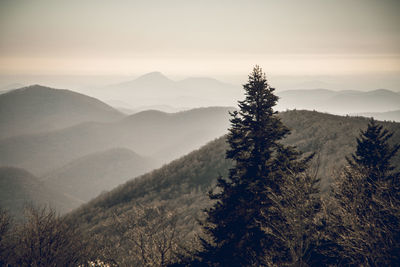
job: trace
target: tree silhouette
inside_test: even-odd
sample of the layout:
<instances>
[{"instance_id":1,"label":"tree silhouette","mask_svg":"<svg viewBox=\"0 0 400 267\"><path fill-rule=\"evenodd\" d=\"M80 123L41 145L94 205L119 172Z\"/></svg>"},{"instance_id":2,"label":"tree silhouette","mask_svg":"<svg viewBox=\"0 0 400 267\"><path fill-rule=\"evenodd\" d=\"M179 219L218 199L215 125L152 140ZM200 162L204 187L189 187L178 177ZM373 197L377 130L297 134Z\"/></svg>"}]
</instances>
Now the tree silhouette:
<instances>
[{"instance_id":1,"label":"tree silhouette","mask_svg":"<svg viewBox=\"0 0 400 267\"><path fill-rule=\"evenodd\" d=\"M376 124L375 120L371 119L366 130L361 132L359 138L357 138L357 147L355 152L347 161L351 168L351 169L363 172L368 174L368 178L371 184L380 181L385 181L394 180L398 177L399 173L393 172L395 167L391 165L391 161L400 148L399 144L394 145L393 147L389 145L388 140L394 135L380 125Z\"/></svg>"},{"instance_id":2,"label":"tree silhouette","mask_svg":"<svg viewBox=\"0 0 400 267\"><path fill-rule=\"evenodd\" d=\"M206 236L201 238L202 248L192 265L227 266L259 266L286 261L291 261L291 253L287 242L291 233L287 225L289 221L282 209L289 207L293 196L286 196L287 186L296 186L296 179L306 170L308 163L312 156L300 159L301 154L292 147L283 145L279 142L290 133L289 129L283 125L273 108L279 98L273 94L274 88L270 87L261 68L256 65L249 77L248 83L243 86L245 91L245 100L239 102L239 111L233 112L228 137L229 148L226 157L234 161L234 167L230 170L229 179L218 178L218 192L210 192L210 198L216 201L213 207L206 211L206 219L203 226ZM315 183L311 182L310 186L315 190ZM292 179L291 183L286 183L285 179ZM286 229L290 232L283 234Z\"/></svg>"}]
</instances>

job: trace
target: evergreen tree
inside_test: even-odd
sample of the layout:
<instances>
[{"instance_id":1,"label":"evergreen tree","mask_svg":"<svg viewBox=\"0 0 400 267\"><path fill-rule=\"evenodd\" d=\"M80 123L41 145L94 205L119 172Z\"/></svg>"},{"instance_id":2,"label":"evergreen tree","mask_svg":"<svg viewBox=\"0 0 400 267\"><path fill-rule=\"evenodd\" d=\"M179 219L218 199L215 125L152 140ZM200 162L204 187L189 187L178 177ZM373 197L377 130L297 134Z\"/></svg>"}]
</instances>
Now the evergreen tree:
<instances>
[{"instance_id":1,"label":"evergreen tree","mask_svg":"<svg viewBox=\"0 0 400 267\"><path fill-rule=\"evenodd\" d=\"M244 85L245 95L245 100L239 102L240 110L232 113L231 124L228 136L229 149L226 156L234 161L234 167L230 170L229 179L218 178L218 192L210 192L210 198L216 201L213 207L206 211L207 217L203 227L207 237L201 239L203 249L198 253L196 263L200 265L217 266L263 266L289 260L291 256L287 242L290 233L283 233L288 227L287 213L281 210L293 203L286 200L293 200L293 196L287 197L283 191L290 184L296 184L295 179L305 171L312 156L300 159L301 154L292 147L283 145L279 142L290 133L289 129L283 125L273 108L279 98L273 94L274 88L270 87L260 67L256 66L249 77L248 83ZM309 184L313 189L315 194L315 182ZM291 183L285 183L285 179L293 179Z\"/></svg>"},{"instance_id":2,"label":"evergreen tree","mask_svg":"<svg viewBox=\"0 0 400 267\"><path fill-rule=\"evenodd\" d=\"M365 131L361 131L360 136L357 140L356 152L347 159L349 165L337 179L333 197L338 205L330 215L332 223L330 236L339 248L339 257L341 261L351 265L376 266L380 265L387 266L394 266L400 262L400 189L399 185L400 175L391 164L391 161L399 149L400 145L391 146L388 142L393 134L379 125L372 119Z\"/></svg>"},{"instance_id":3,"label":"evergreen tree","mask_svg":"<svg viewBox=\"0 0 400 267\"><path fill-rule=\"evenodd\" d=\"M393 172L395 168L390 162L400 148L399 144L392 147L389 145L388 140L392 137L393 133L389 133L389 131L376 123L374 119L371 119L366 130L361 132L359 138L357 138L357 147L355 152L347 161L351 168L351 169L360 171L368 174L368 178L372 186L375 182L384 181L395 180L399 173Z\"/></svg>"}]
</instances>

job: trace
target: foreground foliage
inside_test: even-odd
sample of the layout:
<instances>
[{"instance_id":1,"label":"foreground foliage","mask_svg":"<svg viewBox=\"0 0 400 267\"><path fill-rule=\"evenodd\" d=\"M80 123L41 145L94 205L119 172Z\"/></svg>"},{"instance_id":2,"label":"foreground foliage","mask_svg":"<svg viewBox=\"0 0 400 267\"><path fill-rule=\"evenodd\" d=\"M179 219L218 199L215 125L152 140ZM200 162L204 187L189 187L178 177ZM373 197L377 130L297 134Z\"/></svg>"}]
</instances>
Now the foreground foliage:
<instances>
[{"instance_id":1,"label":"foreground foliage","mask_svg":"<svg viewBox=\"0 0 400 267\"><path fill-rule=\"evenodd\" d=\"M83 241L79 230L66 223L62 218L58 217L55 211L50 208L44 207L39 208L31 207L26 208L25 221L12 226L9 223L10 217L5 211L1 211L0 225L1 231L0 243L1 249L0 253L2 265L9 266L71 266L81 264L86 264L86 259L90 258L86 245Z\"/></svg>"},{"instance_id":2,"label":"foreground foliage","mask_svg":"<svg viewBox=\"0 0 400 267\"><path fill-rule=\"evenodd\" d=\"M391 147L388 142L393 134L371 120L366 130L361 132L357 142L357 150L347 159L348 165L337 178L334 185L331 203L331 209L325 214L328 224L325 230L327 238L332 245L323 253L330 254L340 260L338 264L373 266L396 266L400 261L400 174L391 163L400 147L399 143Z\"/></svg>"}]
</instances>

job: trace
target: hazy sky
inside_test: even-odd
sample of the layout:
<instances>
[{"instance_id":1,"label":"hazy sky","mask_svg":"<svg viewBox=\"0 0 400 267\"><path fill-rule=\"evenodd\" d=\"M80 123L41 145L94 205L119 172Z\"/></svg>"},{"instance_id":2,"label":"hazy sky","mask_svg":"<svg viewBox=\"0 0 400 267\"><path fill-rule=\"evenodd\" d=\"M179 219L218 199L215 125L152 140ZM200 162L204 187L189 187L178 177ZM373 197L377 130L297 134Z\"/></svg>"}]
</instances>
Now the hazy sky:
<instances>
[{"instance_id":1,"label":"hazy sky","mask_svg":"<svg viewBox=\"0 0 400 267\"><path fill-rule=\"evenodd\" d=\"M112 0L70 0L66 1L48 0L0 0L0 74L120 74L124 75L158 70L168 74L201 75L248 73L254 64L259 64L269 73L283 75L326 75L380 73L400 73L400 0L375 0L277 0L243 1L203 0L194 1L186 0L134 1Z\"/></svg>"}]
</instances>

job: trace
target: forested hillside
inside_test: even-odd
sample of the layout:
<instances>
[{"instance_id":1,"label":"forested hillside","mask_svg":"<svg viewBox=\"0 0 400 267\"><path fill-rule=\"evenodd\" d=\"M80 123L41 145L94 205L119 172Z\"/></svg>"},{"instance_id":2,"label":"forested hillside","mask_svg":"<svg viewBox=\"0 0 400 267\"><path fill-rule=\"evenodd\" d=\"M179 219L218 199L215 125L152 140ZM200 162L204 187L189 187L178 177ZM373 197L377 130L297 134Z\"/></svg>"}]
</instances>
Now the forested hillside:
<instances>
[{"instance_id":1,"label":"forested hillside","mask_svg":"<svg viewBox=\"0 0 400 267\"><path fill-rule=\"evenodd\" d=\"M142 205L167 205L173 209L178 209L183 213L180 227L185 228L187 232L191 232L195 224L195 219L202 215L201 210L210 204L205 192L213 187L219 175L226 176L231 162L225 159L225 152L227 145L224 136L208 144L199 150L193 152L159 169L128 182L122 185L108 193L103 194L69 215L70 219L91 234L95 233L104 236L117 234L111 223L115 217ZM369 122L366 118L348 117L337 116L309 111L290 111L279 114L285 124L293 131L285 141L285 143L294 145L307 154L317 152L312 164L311 172L319 171L317 175L321 178L321 186L323 190L327 190L333 175L337 175L340 171L345 162L345 156L350 154L355 149L357 137L361 129L365 128ZM400 143L400 124L385 122L383 126L395 133L391 141L396 143ZM400 167L400 159L398 155L393 163Z\"/></svg>"}]
</instances>

